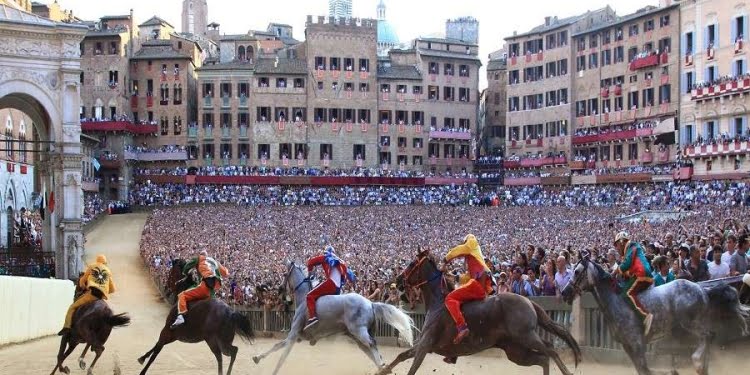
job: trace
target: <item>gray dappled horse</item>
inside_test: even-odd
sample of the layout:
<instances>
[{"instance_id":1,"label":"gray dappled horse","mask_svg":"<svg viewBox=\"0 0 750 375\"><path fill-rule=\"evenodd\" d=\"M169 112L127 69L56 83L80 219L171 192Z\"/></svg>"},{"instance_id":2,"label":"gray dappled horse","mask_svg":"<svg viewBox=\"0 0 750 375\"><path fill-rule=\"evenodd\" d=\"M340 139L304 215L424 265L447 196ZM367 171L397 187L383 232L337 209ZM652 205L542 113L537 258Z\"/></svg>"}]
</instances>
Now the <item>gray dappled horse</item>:
<instances>
[{"instance_id":1,"label":"gray dappled horse","mask_svg":"<svg viewBox=\"0 0 750 375\"><path fill-rule=\"evenodd\" d=\"M617 292L614 279L601 266L590 260L588 254L584 254L581 260L574 268L574 274L562 293L567 303L572 303L573 299L584 291L588 291L592 293L615 339L620 342L640 375L652 374L646 363L647 344L662 338L689 335L697 339L697 346L691 357L695 370L702 375L707 374L708 343L710 335L722 328L712 324L730 325L746 334L747 328L745 320L748 316L748 310L740 304L735 290L730 285L721 285L706 290L697 284L687 280L679 279L658 287L650 288L639 295L640 301L653 316L652 326L648 337L644 336L643 323L629 304Z\"/></svg>"},{"instance_id":2,"label":"gray dappled horse","mask_svg":"<svg viewBox=\"0 0 750 375\"><path fill-rule=\"evenodd\" d=\"M307 309L305 303L307 293L312 290L312 282L310 277L306 277L300 266L290 261L283 288L294 293L296 307L290 330L287 337L273 346L269 351L253 357L253 361L257 364L268 355L283 348L285 348L272 374L277 374L283 364L296 341L304 339L309 341L312 346L320 339L338 334L343 334L353 339L361 350L376 364L379 369L385 365L376 345L376 342L372 334L376 321L381 320L398 330L401 338L411 347L413 340L413 320L399 308L383 303L372 302L357 293L324 296L319 298L316 303L319 322L313 327L303 332L307 317Z\"/></svg>"}]
</instances>

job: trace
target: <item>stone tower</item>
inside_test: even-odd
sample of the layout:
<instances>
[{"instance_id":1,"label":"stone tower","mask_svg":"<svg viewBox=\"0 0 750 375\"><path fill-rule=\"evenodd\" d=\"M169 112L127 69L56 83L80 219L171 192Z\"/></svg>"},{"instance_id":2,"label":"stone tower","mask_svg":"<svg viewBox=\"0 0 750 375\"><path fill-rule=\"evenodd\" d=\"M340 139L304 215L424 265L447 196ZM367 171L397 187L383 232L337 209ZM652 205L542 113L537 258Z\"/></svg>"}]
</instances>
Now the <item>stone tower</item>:
<instances>
[{"instance_id":1,"label":"stone tower","mask_svg":"<svg viewBox=\"0 0 750 375\"><path fill-rule=\"evenodd\" d=\"M183 0L182 23L182 32L193 34L201 36L205 36L207 32L208 21L208 8L206 0Z\"/></svg>"}]
</instances>

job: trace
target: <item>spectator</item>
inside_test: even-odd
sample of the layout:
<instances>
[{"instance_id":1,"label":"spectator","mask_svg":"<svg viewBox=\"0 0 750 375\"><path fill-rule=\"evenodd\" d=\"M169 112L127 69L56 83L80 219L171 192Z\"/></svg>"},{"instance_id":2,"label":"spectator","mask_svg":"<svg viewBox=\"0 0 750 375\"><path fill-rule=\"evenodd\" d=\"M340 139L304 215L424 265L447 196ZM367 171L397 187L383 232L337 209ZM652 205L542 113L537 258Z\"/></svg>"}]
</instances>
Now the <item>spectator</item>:
<instances>
[{"instance_id":1,"label":"spectator","mask_svg":"<svg viewBox=\"0 0 750 375\"><path fill-rule=\"evenodd\" d=\"M731 276L744 274L748 272L748 266L747 251L750 246L750 238L748 235L744 235L739 238L739 246L736 252L732 256L729 264L730 272Z\"/></svg>"},{"instance_id":2,"label":"spectator","mask_svg":"<svg viewBox=\"0 0 750 375\"><path fill-rule=\"evenodd\" d=\"M671 272L667 258L660 255L656 256L652 262L653 270L654 286L658 286L663 285L670 282L674 280L675 278L674 274Z\"/></svg>"},{"instance_id":3,"label":"spectator","mask_svg":"<svg viewBox=\"0 0 750 375\"><path fill-rule=\"evenodd\" d=\"M693 282L697 282L709 280L710 276L707 262L701 258L701 253L699 248L694 245L690 248L689 259L685 260L685 267L686 271L690 274L690 278Z\"/></svg>"},{"instance_id":4,"label":"spectator","mask_svg":"<svg viewBox=\"0 0 750 375\"><path fill-rule=\"evenodd\" d=\"M714 245L712 249L713 258L712 262L708 263L708 268L710 276L710 279L716 279L729 276L730 272L729 265L722 262L722 256L723 248L719 245Z\"/></svg>"}]
</instances>

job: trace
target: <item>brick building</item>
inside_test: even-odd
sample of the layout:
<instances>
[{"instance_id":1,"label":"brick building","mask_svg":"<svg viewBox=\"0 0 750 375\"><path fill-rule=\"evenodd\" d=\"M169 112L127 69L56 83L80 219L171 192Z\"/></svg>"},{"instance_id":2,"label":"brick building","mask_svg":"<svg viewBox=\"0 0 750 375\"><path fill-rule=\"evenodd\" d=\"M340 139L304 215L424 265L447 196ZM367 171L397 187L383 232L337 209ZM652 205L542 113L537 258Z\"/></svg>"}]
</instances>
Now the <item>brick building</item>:
<instances>
[{"instance_id":1,"label":"brick building","mask_svg":"<svg viewBox=\"0 0 750 375\"><path fill-rule=\"evenodd\" d=\"M679 38L679 5L671 5L663 7L650 6L594 28L574 27L572 39L575 56L575 68L577 73L573 79L572 103L574 103L575 127L573 139L573 155L579 159L569 164L573 170L609 167L615 168L639 165L653 165L673 162L677 151L675 143L675 124L679 103L679 54L672 51Z\"/></svg>"},{"instance_id":2,"label":"brick building","mask_svg":"<svg viewBox=\"0 0 750 375\"><path fill-rule=\"evenodd\" d=\"M507 106L508 105L507 94L507 52L503 49L490 54L487 69L487 81L488 85L485 95L485 125L481 138L483 141L483 151L487 154L495 154L502 153L505 148Z\"/></svg>"},{"instance_id":3,"label":"brick building","mask_svg":"<svg viewBox=\"0 0 750 375\"><path fill-rule=\"evenodd\" d=\"M744 40L747 36L749 11L746 4L738 0L716 1L697 0L683 3L680 7L681 40L680 59L682 83L680 88L681 108L680 142L683 146L685 156L693 162L696 179L732 179L745 177L748 164L747 156L750 152L748 120L750 101L747 92L750 88L750 81L747 77L748 48Z\"/></svg>"}]
</instances>

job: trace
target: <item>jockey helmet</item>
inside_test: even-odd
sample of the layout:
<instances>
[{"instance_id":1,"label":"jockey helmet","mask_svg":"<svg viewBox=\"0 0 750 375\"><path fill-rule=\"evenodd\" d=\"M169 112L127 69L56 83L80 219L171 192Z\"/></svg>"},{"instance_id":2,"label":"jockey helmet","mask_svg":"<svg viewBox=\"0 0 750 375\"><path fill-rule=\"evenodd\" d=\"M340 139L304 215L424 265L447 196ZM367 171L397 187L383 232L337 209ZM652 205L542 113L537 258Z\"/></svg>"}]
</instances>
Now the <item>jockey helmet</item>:
<instances>
[{"instance_id":1,"label":"jockey helmet","mask_svg":"<svg viewBox=\"0 0 750 375\"><path fill-rule=\"evenodd\" d=\"M334 246L328 245L325 250L326 254L327 253L335 254L335 249L332 247Z\"/></svg>"},{"instance_id":2,"label":"jockey helmet","mask_svg":"<svg viewBox=\"0 0 750 375\"><path fill-rule=\"evenodd\" d=\"M208 254L206 250L201 250L199 253L199 255L204 256L208 256Z\"/></svg>"},{"instance_id":3,"label":"jockey helmet","mask_svg":"<svg viewBox=\"0 0 750 375\"><path fill-rule=\"evenodd\" d=\"M614 243L617 243L622 240L629 240L629 236L627 232L622 231L617 234L615 238Z\"/></svg>"},{"instance_id":4,"label":"jockey helmet","mask_svg":"<svg viewBox=\"0 0 750 375\"><path fill-rule=\"evenodd\" d=\"M104 255L100 254L96 256L96 262L102 264L106 265L107 263L107 259Z\"/></svg>"}]
</instances>

